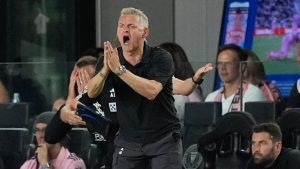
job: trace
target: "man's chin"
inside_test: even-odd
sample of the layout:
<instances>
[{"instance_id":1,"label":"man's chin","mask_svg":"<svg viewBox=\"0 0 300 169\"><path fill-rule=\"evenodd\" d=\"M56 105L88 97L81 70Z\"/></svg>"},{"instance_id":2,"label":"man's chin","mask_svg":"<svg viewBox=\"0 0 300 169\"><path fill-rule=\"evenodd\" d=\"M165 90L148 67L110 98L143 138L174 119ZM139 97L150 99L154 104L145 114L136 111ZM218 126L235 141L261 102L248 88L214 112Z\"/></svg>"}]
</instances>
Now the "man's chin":
<instances>
[{"instance_id":1,"label":"man's chin","mask_svg":"<svg viewBox=\"0 0 300 169\"><path fill-rule=\"evenodd\" d=\"M266 159L254 158L254 163L258 165L264 166L268 166L272 165L273 161L272 159Z\"/></svg>"},{"instance_id":2,"label":"man's chin","mask_svg":"<svg viewBox=\"0 0 300 169\"><path fill-rule=\"evenodd\" d=\"M132 50L134 49L130 46L132 45L127 44L123 44L122 47L123 51L130 52L134 51Z\"/></svg>"},{"instance_id":3,"label":"man's chin","mask_svg":"<svg viewBox=\"0 0 300 169\"><path fill-rule=\"evenodd\" d=\"M260 164L261 163L261 159L256 157L253 158L255 164Z\"/></svg>"},{"instance_id":4,"label":"man's chin","mask_svg":"<svg viewBox=\"0 0 300 169\"><path fill-rule=\"evenodd\" d=\"M254 159L254 163L258 165L261 164L261 160L257 159Z\"/></svg>"}]
</instances>

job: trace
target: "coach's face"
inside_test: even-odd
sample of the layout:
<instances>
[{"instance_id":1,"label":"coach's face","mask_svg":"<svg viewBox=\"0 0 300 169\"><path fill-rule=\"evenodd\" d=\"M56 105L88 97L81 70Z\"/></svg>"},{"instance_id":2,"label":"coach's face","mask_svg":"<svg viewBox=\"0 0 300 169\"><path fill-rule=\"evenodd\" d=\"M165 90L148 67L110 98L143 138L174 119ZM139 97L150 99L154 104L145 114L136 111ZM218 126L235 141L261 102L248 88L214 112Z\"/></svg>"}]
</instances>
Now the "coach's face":
<instances>
[{"instance_id":1,"label":"coach's face","mask_svg":"<svg viewBox=\"0 0 300 169\"><path fill-rule=\"evenodd\" d=\"M117 36L120 43L124 51L128 52L132 52L138 50L142 47L146 37L148 36L149 31L148 27L144 26L140 20L139 16L133 15L122 15L124 16L120 16L118 24L117 32Z\"/></svg>"}]
</instances>

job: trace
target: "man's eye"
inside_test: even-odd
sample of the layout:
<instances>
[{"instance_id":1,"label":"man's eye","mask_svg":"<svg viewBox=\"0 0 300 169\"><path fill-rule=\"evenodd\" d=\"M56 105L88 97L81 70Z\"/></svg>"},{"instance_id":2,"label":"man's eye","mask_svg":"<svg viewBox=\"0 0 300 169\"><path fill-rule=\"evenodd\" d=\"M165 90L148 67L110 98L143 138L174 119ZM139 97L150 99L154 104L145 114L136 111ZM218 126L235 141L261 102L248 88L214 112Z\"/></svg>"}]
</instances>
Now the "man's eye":
<instances>
[{"instance_id":1,"label":"man's eye","mask_svg":"<svg viewBox=\"0 0 300 169\"><path fill-rule=\"evenodd\" d=\"M267 142L265 141L261 141L263 142L258 143L263 146L267 145Z\"/></svg>"},{"instance_id":2,"label":"man's eye","mask_svg":"<svg viewBox=\"0 0 300 169\"><path fill-rule=\"evenodd\" d=\"M132 25L130 25L129 27L130 29L134 29L138 26Z\"/></svg>"}]
</instances>

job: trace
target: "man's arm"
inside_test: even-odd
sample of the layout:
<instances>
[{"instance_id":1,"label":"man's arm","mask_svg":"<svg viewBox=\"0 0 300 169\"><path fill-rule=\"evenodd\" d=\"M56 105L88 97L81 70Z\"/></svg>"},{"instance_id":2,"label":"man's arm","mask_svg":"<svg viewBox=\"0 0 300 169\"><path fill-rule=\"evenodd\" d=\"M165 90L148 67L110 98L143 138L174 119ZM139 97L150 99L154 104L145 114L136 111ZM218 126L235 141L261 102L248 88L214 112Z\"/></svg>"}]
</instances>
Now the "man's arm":
<instances>
[{"instance_id":1,"label":"man's arm","mask_svg":"<svg viewBox=\"0 0 300 169\"><path fill-rule=\"evenodd\" d=\"M88 92L88 96L91 98L96 98L102 91L107 77L110 71L110 69L107 62L108 52L110 52L106 49L104 49L103 64L103 66L101 70L91 79L89 81L87 85Z\"/></svg>"},{"instance_id":2,"label":"man's arm","mask_svg":"<svg viewBox=\"0 0 300 169\"><path fill-rule=\"evenodd\" d=\"M105 83L105 81L108 75L109 71L105 70L105 68L103 68L91 79L90 79L87 85L87 93L90 98L94 98L98 96L102 91Z\"/></svg>"},{"instance_id":3,"label":"man's arm","mask_svg":"<svg viewBox=\"0 0 300 169\"><path fill-rule=\"evenodd\" d=\"M68 132L69 131L71 130L72 126L68 124L63 122L60 117L61 110L60 108L51 121L47 126L45 133L45 140L47 143L54 144L62 140Z\"/></svg>"},{"instance_id":4,"label":"man's arm","mask_svg":"<svg viewBox=\"0 0 300 169\"><path fill-rule=\"evenodd\" d=\"M45 134L45 139L47 143L54 144L60 141L64 138L68 131L70 131L73 125L83 125L87 124L82 120L83 119L75 114L75 113L78 102L76 99L71 99L67 100L66 104L61 107L52 119L50 123L47 126Z\"/></svg>"},{"instance_id":5,"label":"man's arm","mask_svg":"<svg viewBox=\"0 0 300 169\"><path fill-rule=\"evenodd\" d=\"M198 84L199 86L205 74L213 70L213 68L211 64L209 63L204 66L198 69L194 75L193 77L184 80L176 79L178 78L173 78L173 92L174 94L183 95L188 95L192 93L197 86ZM199 84L197 83L200 82Z\"/></svg>"},{"instance_id":6,"label":"man's arm","mask_svg":"<svg viewBox=\"0 0 300 169\"><path fill-rule=\"evenodd\" d=\"M107 63L109 67L110 70L120 78L136 92L150 100L152 100L156 98L156 97L163 88L163 84L155 80L151 80L138 76L134 74L128 70L121 72L120 68L121 64L119 59L118 52L116 48L114 50L113 48L109 42L108 42L104 44L104 48L107 52Z\"/></svg>"},{"instance_id":7,"label":"man's arm","mask_svg":"<svg viewBox=\"0 0 300 169\"><path fill-rule=\"evenodd\" d=\"M137 76L131 72L129 71L127 71L120 76L119 77L127 84L136 92L150 100L152 100L156 98L156 97L163 88L163 86L161 83L154 80L150 80Z\"/></svg>"}]
</instances>

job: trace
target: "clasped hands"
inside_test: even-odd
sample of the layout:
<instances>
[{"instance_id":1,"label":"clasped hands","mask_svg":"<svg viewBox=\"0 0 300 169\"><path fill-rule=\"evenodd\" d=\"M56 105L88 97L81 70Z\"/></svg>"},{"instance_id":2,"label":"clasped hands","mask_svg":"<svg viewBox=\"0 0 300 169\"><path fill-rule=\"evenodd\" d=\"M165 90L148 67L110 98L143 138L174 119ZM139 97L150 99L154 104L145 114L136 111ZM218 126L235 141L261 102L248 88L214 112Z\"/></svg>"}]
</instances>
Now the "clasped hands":
<instances>
[{"instance_id":1,"label":"clasped hands","mask_svg":"<svg viewBox=\"0 0 300 169\"><path fill-rule=\"evenodd\" d=\"M119 69L121 65L118 54L118 52L117 48L113 48L110 42L109 41L105 41L107 42L104 42L104 59L103 68L105 72L106 73L107 73L111 70L112 72L116 74L120 71Z\"/></svg>"}]
</instances>

